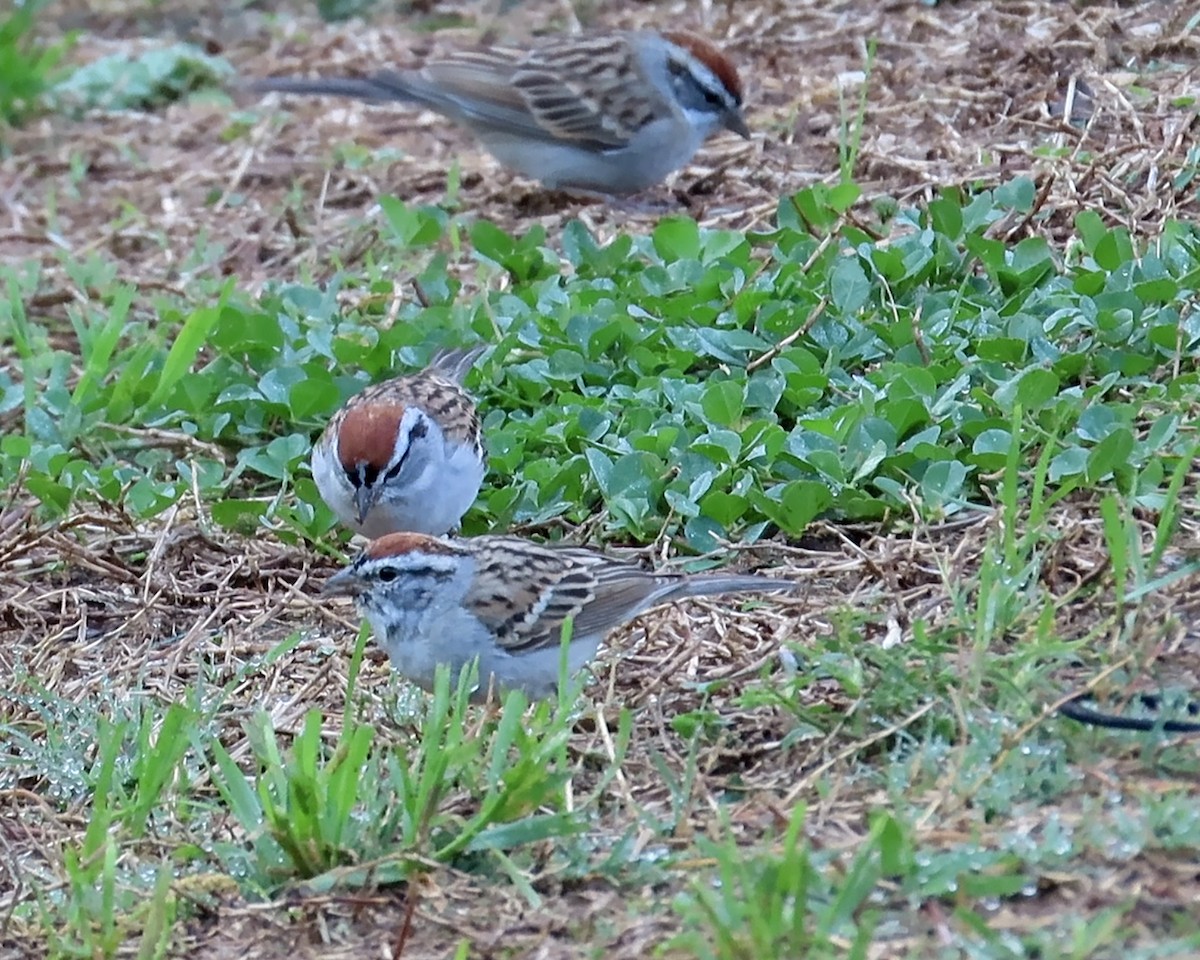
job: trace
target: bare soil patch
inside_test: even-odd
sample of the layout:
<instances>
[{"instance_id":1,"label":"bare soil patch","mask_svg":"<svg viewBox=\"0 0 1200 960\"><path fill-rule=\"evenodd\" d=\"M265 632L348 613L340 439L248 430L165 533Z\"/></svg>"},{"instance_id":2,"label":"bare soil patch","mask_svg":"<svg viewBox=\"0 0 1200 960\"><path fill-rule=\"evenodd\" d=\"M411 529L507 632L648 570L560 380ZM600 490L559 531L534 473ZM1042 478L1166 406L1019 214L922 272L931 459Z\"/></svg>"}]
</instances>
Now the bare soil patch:
<instances>
[{"instance_id":1,"label":"bare soil patch","mask_svg":"<svg viewBox=\"0 0 1200 960\"><path fill-rule=\"evenodd\" d=\"M1001 225L1014 234L1046 230L1060 235L1083 208L1139 231L1154 231L1166 217L1196 215L1196 191L1173 177L1195 139L1197 111L1185 98L1195 95L1200 48L1186 32L1187 6L1167 2L1081 5L1050 0L939 4L790 1L714 6L678 3L589 3L588 27L685 25L723 41L745 75L755 141L720 138L640 211L554 198L503 170L463 132L430 113L323 98L263 99L202 97L153 115L102 115L76 122L51 117L15 135L12 157L0 164L8 222L0 233L0 257L39 257L52 272L59 244L77 254L94 250L118 260L126 277L148 290L186 290L189 277L216 272L249 283L329 272L335 260L350 266L371 246L365 225L381 193L422 204L445 200L448 165L458 159L461 206L515 231L541 222L553 238L566 219L579 217L603 234L623 225L647 224L672 207L714 226L761 227L769 223L781 198L817 181L836 182L843 123L852 123L870 41L879 45L867 83L865 123L855 176L867 197L910 201L949 186L986 186L1026 173L1039 183L1039 217ZM184 36L227 58L244 78L277 73L362 72L408 62L438 47L478 41L480 4L435 5L433 13L461 17L469 26L430 33L414 13L326 26L303 4L276 18L260 10L199 9L176 15L100 11L92 4L57 6L62 24L87 27L74 56L85 59ZM502 39L567 27L561 0L525 0L489 31ZM395 152L395 159L348 165L334 155L351 146ZM43 302L73 294L66 282L45 284Z\"/></svg>"}]
</instances>

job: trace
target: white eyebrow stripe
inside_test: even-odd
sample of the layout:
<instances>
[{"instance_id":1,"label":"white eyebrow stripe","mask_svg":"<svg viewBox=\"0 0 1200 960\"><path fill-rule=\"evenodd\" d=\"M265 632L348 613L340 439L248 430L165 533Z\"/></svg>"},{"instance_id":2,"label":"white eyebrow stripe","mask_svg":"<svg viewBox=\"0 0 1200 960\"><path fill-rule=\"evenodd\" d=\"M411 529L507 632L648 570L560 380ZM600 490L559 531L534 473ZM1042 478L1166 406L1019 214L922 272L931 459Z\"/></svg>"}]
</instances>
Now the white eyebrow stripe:
<instances>
[{"instance_id":1,"label":"white eyebrow stripe","mask_svg":"<svg viewBox=\"0 0 1200 960\"><path fill-rule=\"evenodd\" d=\"M406 551L388 555L363 557L361 562L363 567L369 567L375 565L389 565L412 571L427 571L441 575L449 575L455 573L461 565L461 559L457 556L416 551Z\"/></svg>"}]
</instances>

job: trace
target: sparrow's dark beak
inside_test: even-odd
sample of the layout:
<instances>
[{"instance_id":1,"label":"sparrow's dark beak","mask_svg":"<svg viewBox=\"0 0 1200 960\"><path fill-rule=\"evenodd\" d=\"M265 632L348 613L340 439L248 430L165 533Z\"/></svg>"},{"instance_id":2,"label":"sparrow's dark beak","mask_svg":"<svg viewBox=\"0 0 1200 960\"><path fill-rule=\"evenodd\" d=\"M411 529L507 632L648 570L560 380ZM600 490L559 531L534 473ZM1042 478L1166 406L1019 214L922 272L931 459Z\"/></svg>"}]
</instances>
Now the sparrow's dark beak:
<instances>
[{"instance_id":1,"label":"sparrow's dark beak","mask_svg":"<svg viewBox=\"0 0 1200 960\"><path fill-rule=\"evenodd\" d=\"M320 591L323 596L336 596L357 597L362 591L363 585L361 580L352 568L346 568L335 574L325 581Z\"/></svg>"},{"instance_id":2,"label":"sparrow's dark beak","mask_svg":"<svg viewBox=\"0 0 1200 960\"><path fill-rule=\"evenodd\" d=\"M372 488L365 484L361 484L355 488L354 497L358 521L360 525L365 522L365 518L375 501L375 495Z\"/></svg>"},{"instance_id":3,"label":"sparrow's dark beak","mask_svg":"<svg viewBox=\"0 0 1200 960\"><path fill-rule=\"evenodd\" d=\"M734 107L727 110L724 115L723 122L725 128L739 135L744 139L751 139L751 132L741 111L740 108Z\"/></svg>"}]
</instances>

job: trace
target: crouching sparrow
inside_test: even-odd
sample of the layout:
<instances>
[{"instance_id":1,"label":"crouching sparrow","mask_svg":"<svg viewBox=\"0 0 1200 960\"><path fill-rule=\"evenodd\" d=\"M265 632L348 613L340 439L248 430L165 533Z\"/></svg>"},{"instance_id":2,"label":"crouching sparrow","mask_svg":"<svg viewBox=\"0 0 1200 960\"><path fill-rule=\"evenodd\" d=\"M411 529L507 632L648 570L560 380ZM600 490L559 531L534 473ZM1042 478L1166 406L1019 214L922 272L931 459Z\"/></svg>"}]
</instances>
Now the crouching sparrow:
<instances>
[{"instance_id":1,"label":"crouching sparrow","mask_svg":"<svg viewBox=\"0 0 1200 960\"><path fill-rule=\"evenodd\" d=\"M500 163L553 189L571 189L611 196L634 193L655 185L689 162L708 137L723 128L749 139L750 133L742 113L743 88L735 67L719 49L704 38L689 33L637 31L568 36L523 49L495 47L460 51L409 70L385 70L360 78L265 78L249 84L257 92L340 95L375 101L403 100L424 106L466 126Z\"/></svg>"},{"instance_id":2,"label":"crouching sparrow","mask_svg":"<svg viewBox=\"0 0 1200 960\"><path fill-rule=\"evenodd\" d=\"M311 471L322 498L344 524L372 539L404 530L439 535L454 529L476 498L487 468L480 423L472 400L461 385L463 377L486 347L449 351L438 354L426 370L379 383L356 395L332 418L312 450Z\"/></svg>"},{"instance_id":3,"label":"crouching sparrow","mask_svg":"<svg viewBox=\"0 0 1200 960\"><path fill-rule=\"evenodd\" d=\"M585 548L543 545L512 536L487 536L449 541L407 532L375 539L353 563L327 580L324 593L353 597L399 673L426 689L431 689L438 664L447 664L453 676L477 656L480 681L473 698L481 700L492 685L500 691L518 688L534 699L553 694L558 688L562 626L567 617L574 618L566 668L573 674L594 657L605 634L654 606L689 597L747 591L791 589L790 582L749 575L651 573L635 565Z\"/></svg>"}]
</instances>

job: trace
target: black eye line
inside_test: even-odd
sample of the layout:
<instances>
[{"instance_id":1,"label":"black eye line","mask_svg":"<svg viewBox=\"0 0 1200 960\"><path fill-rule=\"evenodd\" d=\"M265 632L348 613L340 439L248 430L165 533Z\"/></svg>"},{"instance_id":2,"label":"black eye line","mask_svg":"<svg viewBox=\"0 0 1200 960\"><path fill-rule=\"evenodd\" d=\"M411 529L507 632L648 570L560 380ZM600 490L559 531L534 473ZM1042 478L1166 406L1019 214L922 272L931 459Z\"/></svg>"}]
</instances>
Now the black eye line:
<instances>
[{"instance_id":1,"label":"black eye line","mask_svg":"<svg viewBox=\"0 0 1200 960\"><path fill-rule=\"evenodd\" d=\"M673 60L668 67L676 80L686 83L699 90L705 100L709 104L723 109L727 107L726 99L721 93L702 83L696 78L695 74L682 63Z\"/></svg>"},{"instance_id":2,"label":"black eye line","mask_svg":"<svg viewBox=\"0 0 1200 960\"><path fill-rule=\"evenodd\" d=\"M428 422L422 417L411 429L409 435L409 442L404 452L394 466L387 470L383 478L384 482L395 479L398 475L412 450L412 442L425 437L428 432Z\"/></svg>"},{"instance_id":3,"label":"black eye line","mask_svg":"<svg viewBox=\"0 0 1200 960\"><path fill-rule=\"evenodd\" d=\"M456 575L454 571L435 566L417 566L408 568L415 581L433 581L439 583L446 582L452 579ZM380 581L390 583L398 579L400 575L400 568L387 564L382 564L367 573Z\"/></svg>"}]
</instances>

